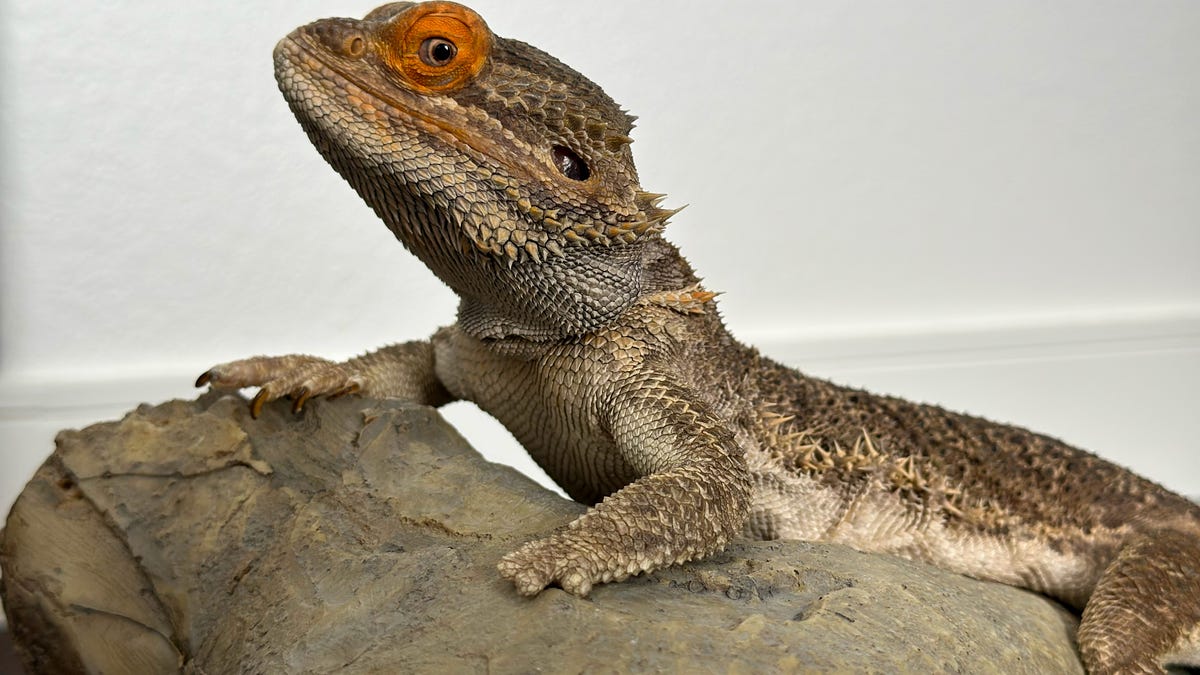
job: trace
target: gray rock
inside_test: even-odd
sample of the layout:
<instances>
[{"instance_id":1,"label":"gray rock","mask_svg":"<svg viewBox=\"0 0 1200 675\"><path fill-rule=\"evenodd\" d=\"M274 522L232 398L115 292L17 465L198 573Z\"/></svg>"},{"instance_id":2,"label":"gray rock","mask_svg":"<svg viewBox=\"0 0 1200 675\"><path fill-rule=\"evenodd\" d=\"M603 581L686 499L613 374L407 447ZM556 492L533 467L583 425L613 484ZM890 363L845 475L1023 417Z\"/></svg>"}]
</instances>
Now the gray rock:
<instances>
[{"instance_id":1,"label":"gray rock","mask_svg":"<svg viewBox=\"0 0 1200 675\"><path fill-rule=\"evenodd\" d=\"M525 541L549 533L583 511L506 467L487 463L431 409L357 398L312 402L301 416L292 416L284 404L269 406L260 420L250 420L242 399L210 393L195 401L141 407L122 420L60 434L57 448L14 505L0 544L3 600L26 665L34 672L444 672L621 671L1082 672L1073 647L1076 618L1044 597L890 557L863 554L843 547L799 542L741 542L710 560L598 587L584 600L551 588L533 599L518 597L494 569L499 558Z\"/></svg>"}]
</instances>

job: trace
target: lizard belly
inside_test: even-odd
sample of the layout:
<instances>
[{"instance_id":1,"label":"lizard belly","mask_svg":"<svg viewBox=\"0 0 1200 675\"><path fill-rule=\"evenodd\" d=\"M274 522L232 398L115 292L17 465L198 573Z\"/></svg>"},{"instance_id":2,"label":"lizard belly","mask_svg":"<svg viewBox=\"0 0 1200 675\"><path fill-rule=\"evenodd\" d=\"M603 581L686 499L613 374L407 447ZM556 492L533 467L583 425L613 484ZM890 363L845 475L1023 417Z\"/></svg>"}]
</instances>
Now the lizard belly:
<instances>
[{"instance_id":1,"label":"lizard belly","mask_svg":"<svg viewBox=\"0 0 1200 675\"><path fill-rule=\"evenodd\" d=\"M555 354L538 353L535 358L507 354L468 336L455 327L438 332L434 339L438 377L455 396L473 402L504 425L545 472L577 502L593 504L635 480L639 476L618 451L610 435L602 426L597 412L600 403L589 399L596 391L564 376L572 371L558 362Z\"/></svg>"},{"instance_id":2,"label":"lizard belly","mask_svg":"<svg viewBox=\"0 0 1200 675\"><path fill-rule=\"evenodd\" d=\"M749 452L754 488L751 514L745 532L752 538L819 541L843 544L864 552L883 553L923 562L975 578L1019 586L1047 594L1081 608L1104 568L1094 556L1052 544L1048 539L1036 535L1031 529L1015 526L1000 534L953 525L947 510L923 504L869 479L853 489L832 486L815 476L789 471L776 465L761 451Z\"/></svg>"}]
</instances>

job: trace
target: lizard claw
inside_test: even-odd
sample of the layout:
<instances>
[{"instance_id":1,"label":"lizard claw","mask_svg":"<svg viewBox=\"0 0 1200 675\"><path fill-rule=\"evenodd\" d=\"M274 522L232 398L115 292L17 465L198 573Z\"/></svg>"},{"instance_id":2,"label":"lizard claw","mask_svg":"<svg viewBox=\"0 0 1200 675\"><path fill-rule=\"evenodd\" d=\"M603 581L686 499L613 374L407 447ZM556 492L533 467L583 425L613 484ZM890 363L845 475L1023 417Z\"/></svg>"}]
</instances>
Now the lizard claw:
<instances>
[{"instance_id":1,"label":"lizard claw","mask_svg":"<svg viewBox=\"0 0 1200 675\"><path fill-rule=\"evenodd\" d=\"M266 388L262 388L255 396L250 403L250 411L252 419L258 419L265 404L274 398Z\"/></svg>"},{"instance_id":2,"label":"lizard claw","mask_svg":"<svg viewBox=\"0 0 1200 675\"><path fill-rule=\"evenodd\" d=\"M210 370L206 371L199 376L195 382L194 386L198 388L204 386L208 384L212 381L213 377L213 372L210 368Z\"/></svg>"},{"instance_id":3,"label":"lizard claw","mask_svg":"<svg viewBox=\"0 0 1200 675\"><path fill-rule=\"evenodd\" d=\"M303 409L307 401L311 398L312 394L311 390L307 387L301 387L298 391L294 393L295 399L292 406L292 410L293 414L299 414Z\"/></svg>"}]
</instances>

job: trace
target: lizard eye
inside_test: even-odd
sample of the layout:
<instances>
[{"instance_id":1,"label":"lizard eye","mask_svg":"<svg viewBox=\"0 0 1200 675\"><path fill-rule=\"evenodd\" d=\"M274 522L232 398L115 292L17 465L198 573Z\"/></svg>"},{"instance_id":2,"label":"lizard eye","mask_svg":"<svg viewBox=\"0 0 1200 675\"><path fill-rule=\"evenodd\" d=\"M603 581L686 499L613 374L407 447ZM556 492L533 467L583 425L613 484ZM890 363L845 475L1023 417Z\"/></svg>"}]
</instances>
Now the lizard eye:
<instances>
[{"instance_id":1,"label":"lizard eye","mask_svg":"<svg viewBox=\"0 0 1200 675\"><path fill-rule=\"evenodd\" d=\"M410 88L425 93L449 93L462 88L483 70L491 49L492 35L480 16L468 8L453 2L437 1L415 4L399 12L380 28L377 36L389 46L382 51L387 64Z\"/></svg>"},{"instance_id":2,"label":"lizard eye","mask_svg":"<svg viewBox=\"0 0 1200 675\"><path fill-rule=\"evenodd\" d=\"M578 181L587 180L590 175L590 171L585 161L577 154L568 148L556 144L551 150L551 154L557 169L567 178Z\"/></svg>"},{"instance_id":3,"label":"lizard eye","mask_svg":"<svg viewBox=\"0 0 1200 675\"><path fill-rule=\"evenodd\" d=\"M450 63L457 54L457 48L453 42L439 37L431 37L423 41L419 50L419 56L422 62L431 67L443 67Z\"/></svg>"}]
</instances>

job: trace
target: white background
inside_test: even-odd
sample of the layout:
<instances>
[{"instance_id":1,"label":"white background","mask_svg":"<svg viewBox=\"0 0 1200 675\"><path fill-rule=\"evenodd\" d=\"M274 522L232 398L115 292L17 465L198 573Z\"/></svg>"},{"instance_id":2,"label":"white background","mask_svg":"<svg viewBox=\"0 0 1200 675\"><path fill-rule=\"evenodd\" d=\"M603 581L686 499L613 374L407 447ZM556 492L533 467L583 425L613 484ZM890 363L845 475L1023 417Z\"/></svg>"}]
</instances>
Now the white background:
<instances>
[{"instance_id":1,"label":"white background","mask_svg":"<svg viewBox=\"0 0 1200 675\"><path fill-rule=\"evenodd\" d=\"M1200 494L1200 161L1200 3L1191 1L791 2L527 2L480 0L474 4L497 33L537 44L590 76L640 118L634 149L646 189L670 193L669 205L690 204L668 232L722 297L723 313L736 335L813 374L1020 423L1089 448L1187 494ZM119 416L138 402L193 395L190 381L212 363L256 353L310 352L341 358L392 341L424 336L453 319L455 298L404 250L309 145L275 89L269 56L276 40L297 25L330 14L360 16L372 3L295 0L199 2L9 0L0 7L0 266L0 514L50 449L53 430ZM458 403L449 412L485 454L511 462L523 456L499 428Z\"/></svg>"}]
</instances>

